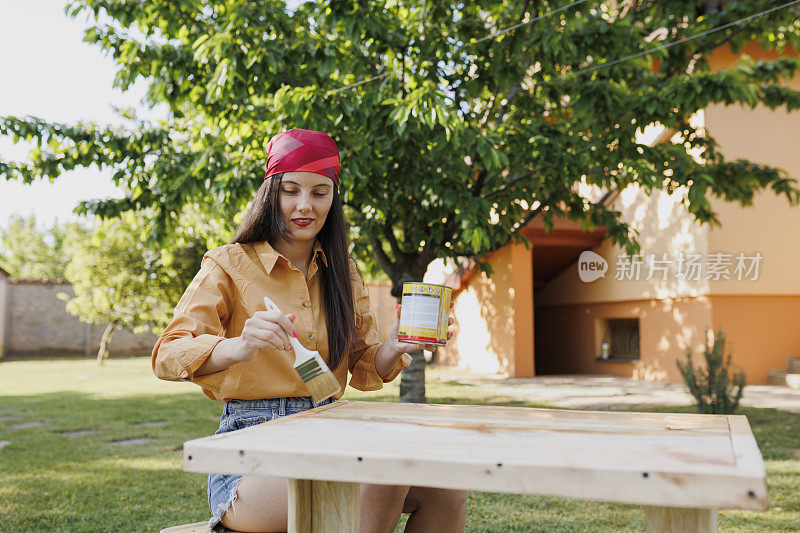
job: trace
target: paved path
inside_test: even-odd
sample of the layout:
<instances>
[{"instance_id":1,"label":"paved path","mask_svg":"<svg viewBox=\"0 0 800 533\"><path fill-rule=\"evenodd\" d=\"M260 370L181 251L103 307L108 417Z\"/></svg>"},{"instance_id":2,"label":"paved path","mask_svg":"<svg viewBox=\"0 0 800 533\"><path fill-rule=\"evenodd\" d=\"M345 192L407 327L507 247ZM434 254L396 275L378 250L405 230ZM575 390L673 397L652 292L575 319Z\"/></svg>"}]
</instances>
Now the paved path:
<instances>
[{"instance_id":1,"label":"paved path","mask_svg":"<svg viewBox=\"0 0 800 533\"><path fill-rule=\"evenodd\" d=\"M621 409L665 405L694 405L694 399L681 384L648 382L620 377L600 375L573 375L545 376L530 378L507 378L497 375L476 373L450 367L432 367L434 373L443 379L476 385L491 391L525 401L544 403L559 407L581 409ZM783 386L765 385L746 386L741 405L764 408L772 408L800 414L800 391Z\"/></svg>"}]
</instances>

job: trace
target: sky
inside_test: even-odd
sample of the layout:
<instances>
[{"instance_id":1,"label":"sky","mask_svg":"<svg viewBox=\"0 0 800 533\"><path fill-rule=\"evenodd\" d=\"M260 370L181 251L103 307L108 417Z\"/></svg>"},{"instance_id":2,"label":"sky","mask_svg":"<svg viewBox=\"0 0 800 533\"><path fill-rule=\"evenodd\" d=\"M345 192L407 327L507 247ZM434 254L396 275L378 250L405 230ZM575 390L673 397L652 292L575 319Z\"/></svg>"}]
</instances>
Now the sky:
<instances>
[{"instance_id":1,"label":"sky","mask_svg":"<svg viewBox=\"0 0 800 533\"><path fill-rule=\"evenodd\" d=\"M73 20L64 13L65 2L61 0L0 0L0 116L35 116L51 121L67 122L92 121L106 124L120 122L111 106L135 107L143 118L165 116L164 110L149 110L138 103L145 92L145 84L138 83L125 93L113 88L113 80L116 72L112 60L104 56L102 50L83 41L83 31L89 24L84 15ZM27 185L0 178L0 226L6 226L11 214L36 215L39 228L51 226L56 218L61 222L79 219L71 211L82 200L123 196L122 190L113 184L110 172L89 168L67 172L52 183L46 180ZM28 149L7 139L0 138L0 158L7 160L24 160Z\"/></svg>"}]
</instances>

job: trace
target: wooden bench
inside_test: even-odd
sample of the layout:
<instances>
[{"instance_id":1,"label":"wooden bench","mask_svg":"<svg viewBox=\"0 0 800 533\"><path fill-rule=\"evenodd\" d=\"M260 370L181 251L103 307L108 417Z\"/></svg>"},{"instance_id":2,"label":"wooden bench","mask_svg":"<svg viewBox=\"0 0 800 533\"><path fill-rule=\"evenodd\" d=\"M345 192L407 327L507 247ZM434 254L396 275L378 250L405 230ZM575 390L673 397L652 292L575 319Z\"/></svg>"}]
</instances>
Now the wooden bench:
<instances>
[{"instance_id":1,"label":"wooden bench","mask_svg":"<svg viewBox=\"0 0 800 533\"><path fill-rule=\"evenodd\" d=\"M208 529L208 522L206 521L186 524L169 527L161 530L160 533L207 533ZM227 530L228 533L238 533L231 530Z\"/></svg>"},{"instance_id":2,"label":"wooden bench","mask_svg":"<svg viewBox=\"0 0 800 533\"><path fill-rule=\"evenodd\" d=\"M199 522L174 526L166 528L161 530L160 533L207 533L208 529L208 521Z\"/></svg>"},{"instance_id":3,"label":"wooden bench","mask_svg":"<svg viewBox=\"0 0 800 533\"><path fill-rule=\"evenodd\" d=\"M718 509L769 509L765 466L745 416L660 413L599 412L486 406L413 404L337 400L333 403L237 431L191 440L184 444L184 471L287 477L289 481L289 533L359 533L359 483L398 484L562 497L643 505L649 532L717 532Z\"/></svg>"}]
</instances>

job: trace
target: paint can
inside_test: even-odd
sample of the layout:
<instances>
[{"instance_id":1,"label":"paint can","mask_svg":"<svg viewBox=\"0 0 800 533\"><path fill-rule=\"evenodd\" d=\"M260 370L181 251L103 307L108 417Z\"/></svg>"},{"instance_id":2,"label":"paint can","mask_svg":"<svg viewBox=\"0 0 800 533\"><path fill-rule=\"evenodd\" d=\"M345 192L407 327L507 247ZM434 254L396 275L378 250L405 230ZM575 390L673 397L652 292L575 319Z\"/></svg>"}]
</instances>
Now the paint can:
<instances>
[{"instance_id":1,"label":"paint can","mask_svg":"<svg viewBox=\"0 0 800 533\"><path fill-rule=\"evenodd\" d=\"M402 289L401 314L399 319L398 340L402 341L443 346L447 341L449 314L452 289L446 286L415 282L405 282Z\"/></svg>"}]
</instances>

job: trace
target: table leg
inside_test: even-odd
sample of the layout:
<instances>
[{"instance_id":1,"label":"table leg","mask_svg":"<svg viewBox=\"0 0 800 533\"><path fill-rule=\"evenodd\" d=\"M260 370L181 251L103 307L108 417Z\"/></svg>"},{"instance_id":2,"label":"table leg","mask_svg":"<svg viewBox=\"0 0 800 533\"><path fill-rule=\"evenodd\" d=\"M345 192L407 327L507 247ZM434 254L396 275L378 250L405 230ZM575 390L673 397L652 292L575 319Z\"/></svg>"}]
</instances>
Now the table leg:
<instances>
[{"instance_id":1,"label":"table leg","mask_svg":"<svg viewBox=\"0 0 800 533\"><path fill-rule=\"evenodd\" d=\"M648 533L677 533L681 532L692 533L716 533L718 529L718 514L716 509L677 508L644 506Z\"/></svg>"},{"instance_id":2,"label":"table leg","mask_svg":"<svg viewBox=\"0 0 800 533\"><path fill-rule=\"evenodd\" d=\"M360 483L355 483L298 479L288 479L288 533L358 533L360 518Z\"/></svg>"}]
</instances>

